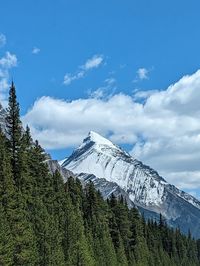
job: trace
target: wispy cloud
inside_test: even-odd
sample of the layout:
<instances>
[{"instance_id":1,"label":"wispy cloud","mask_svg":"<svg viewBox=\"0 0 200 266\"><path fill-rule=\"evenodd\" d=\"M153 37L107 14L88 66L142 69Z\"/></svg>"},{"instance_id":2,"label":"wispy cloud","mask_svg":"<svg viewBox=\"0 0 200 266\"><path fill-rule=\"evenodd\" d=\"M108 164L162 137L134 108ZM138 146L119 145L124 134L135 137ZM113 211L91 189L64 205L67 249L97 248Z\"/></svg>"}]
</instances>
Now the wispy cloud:
<instances>
[{"instance_id":1,"label":"wispy cloud","mask_svg":"<svg viewBox=\"0 0 200 266\"><path fill-rule=\"evenodd\" d=\"M16 66L17 64L17 58L15 54L11 54L10 52L6 52L5 56L0 59L0 67L2 67L2 69L8 69Z\"/></svg>"},{"instance_id":2,"label":"wispy cloud","mask_svg":"<svg viewBox=\"0 0 200 266\"><path fill-rule=\"evenodd\" d=\"M104 85L94 90L91 89L87 90L87 93L90 98L101 99L106 99L110 97L114 94L116 87L116 82L117 82L115 78L111 77L108 78L104 80Z\"/></svg>"},{"instance_id":3,"label":"wispy cloud","mask_svg":"<svg viewBox=\"0 0 200 266\"><path fill-rule=\"evenodd\" d=\"M0 33L0 47L3 47L6 43L6 36L4 34Z\"/></svg>"},{"instance_id":4,"label":"wispy cloud","mask_svg":"<svg viewBox=\"0 0 200 266\"><path fill-rule=\"evenodd\" d=\"M105 81L108 85L112 85L116 83L116 79L112 77L111 78L107 78Z\"/></svg>"},{"instance_id":5,"label":"wispy cloud","mask_svg":"<svg viewBox=\"0 0 200 266\"><path fill-rule=\"evenodd\" d=\"M140 80L148 79L149 70L145 68L140 68L137 70L137 74Z\"/></svg>"},{"instance_id":6,"label":"wispy cloud","mask_svg":"<svg viewBox=\"0 0 200 266\"><path fill-rule=\"evenodd\" d=\"M81 67L83 70L87 71L94 68L97 68L102 64L103 60L103 56L101 55L94 55L93 57L87 60L85 64Z\"/></svg>"},{"instance_id":7,"label":"wispy cloud","mask_svg":"<svg viewBox=\"0 0 200 266\"><path fill-rule=\"evenodd\" d=\"M73 75L70 73L66 73L64 77L64 82L63 80L64 85L69 85L75 80L77 80L84 77L85 73L85 71L79 71L79 72Z\"/></svg>"},{"instance_id":8,"label":"wispy cloud","mask_svg":"<svg viewBox=\"0 0 200 266\"><path fill-rule=\"evenodd\" d=\"M105 93L105 88L103 87L101 87L93 91L91 90L88 91L89 96L92 98L96 99L100 99L105 98L106 92Z\"/></svg>"},{"instance_id":9,"label":"wispy cloud","mask_svg":"<svg viewBox=\"0 0 200 266\"><path fill-rule=\"evenodd\" d=\"M69 85L74 81L83 78L89 70L91 70L95 68L97 68L103 63L104 59L105 58L101 55L94 55L94 56L86 61L85 64L82 65L78 67L78 72L77 70L75 74L69 73L67 73L65 74L63 84L65 85Z\"/></svg>"},{"instance_id":10,"label":"wispy cloud","mask_svg":"<svg viewBox=\"0 0 200 266\"><path fill-rule=\"evenodd\" d=\"M0 100L1 104L5 107L7 103L7 93L9 86L8 82L9 78L9 72L12 68L17 66L17 58L15 54L11 54L10 52L6 52L6 54L1 58L0 59Z\"/></svg>"},{"instance_id":11,"label":"wispy cloud","mask_svg":"<svg viewBox=\"0 0 200 266\"><path fill-rule=\"evenodd\" d=\"M41 48L35 47L32 49L32 54L36 54L40 53L41 50L39 49Z\"/></svg>"},{"instance_id":12,"label":"wispy cloud","mask_svg":"<svg viewBox=\"0 0 200 266\"><path fill-rule=\"evenodd\" d=\"M149 79L149 74L151 70L143 67L141 68L139 68L136 72L136 76L134 80L132 81L135 83L139 82L140 81Z\"/></svg>"}]
</instances>

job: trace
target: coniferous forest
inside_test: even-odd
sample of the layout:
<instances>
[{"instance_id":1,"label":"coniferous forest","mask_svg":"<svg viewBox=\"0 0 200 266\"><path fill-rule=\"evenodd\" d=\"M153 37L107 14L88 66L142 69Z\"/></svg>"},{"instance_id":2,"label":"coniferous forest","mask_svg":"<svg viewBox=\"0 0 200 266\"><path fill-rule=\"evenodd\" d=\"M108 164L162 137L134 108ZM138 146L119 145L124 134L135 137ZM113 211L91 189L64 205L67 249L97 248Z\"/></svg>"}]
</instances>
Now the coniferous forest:
<instances>
[{"instance_id":1,"label":"coniferous forest","mask_svg":"<svg viewBox=\"0 0 200 266\"><path fill-rule=\"evenodd\" d=\"M0 266L34 265L38 266L70 266L77 265L91 266L95 265L102 266L150 265L155 266L183 265L185 266L200 265L200 240L194 240L189 231L187 236L181 234L179 229L170 229L161 215L159 221L150 220L146 222L136 209L129 209L123 198L116 198L113 194L106 202L102 197L99 192L95 190L91 182L83 188L79 180L71 177L65 184L58 170L51 176L46 163L46 154L37 141L33 141L28 127L24 130L21 123L19 105L17 101L15 88L13 83L10 90L6 121L6 132L0 131Z\"/></svg>"}]
</instances>

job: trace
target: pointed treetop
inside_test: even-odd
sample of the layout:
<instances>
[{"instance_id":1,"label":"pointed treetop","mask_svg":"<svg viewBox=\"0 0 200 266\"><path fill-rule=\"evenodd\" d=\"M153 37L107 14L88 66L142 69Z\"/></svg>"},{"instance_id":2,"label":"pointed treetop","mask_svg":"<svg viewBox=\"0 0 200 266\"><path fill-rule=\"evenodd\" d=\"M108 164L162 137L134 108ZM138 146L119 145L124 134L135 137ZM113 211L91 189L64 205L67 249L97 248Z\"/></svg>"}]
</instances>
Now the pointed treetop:
<instances>
[{"instance_id":1,"label":"pointed treetop","mask_svg":"<svg viewBox=\"0 0 200 266\"><path fill-rule=\"evenodd\" d=\"M11 88L15 87L14 82L12 77Z\"/></svg>"}]
</instances>

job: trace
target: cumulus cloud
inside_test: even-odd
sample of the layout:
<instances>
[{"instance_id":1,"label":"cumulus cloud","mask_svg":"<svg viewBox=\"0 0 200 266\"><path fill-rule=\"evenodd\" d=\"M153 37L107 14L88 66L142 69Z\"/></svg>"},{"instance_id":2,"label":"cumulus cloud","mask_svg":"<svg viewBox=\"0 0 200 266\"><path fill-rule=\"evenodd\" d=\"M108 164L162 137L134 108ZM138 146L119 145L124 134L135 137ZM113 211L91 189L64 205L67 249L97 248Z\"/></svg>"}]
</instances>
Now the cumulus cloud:
<instances>
[{"instance_id":1,"label":"cumulus cloud","mask_svg":"<svg viewBox=\"0 0 200 266\"><path fill-rule=\"evenodd\" d=\"M84 65L79 66L78 70L75 74L67 73L65 74L63 84L65 85L69 85L75 80L77 80L83 78L89 70L91 70L95 68L97 68L102 64L104 59L102 55L94 55L94 56L86 61Z\"/></svg>"},{"instance_id":2,"label":"cumulus cloud","mask_svg":"<svg viewBox=\"0 0 200 266\"><path fill-rule=\"evenodd\" d=\"M108 97L89 97L86 99L80 99L72 101L68 101L47 97L43 97L37 100L32 107L23 118L24 124L29 123L35 138L39 139L43 146L50 149L73 147L79 144L89 131L93 130L108 137L118 144L127 144L132 145L131 154L157 170L166 179L180 188L193 190L200 187L200 111L199 107L200 91L200 70L193 74L185 76L177 82L166 89L161 91L155 91L146 96L146 102L142 103L132 96L122 94L112 95Z\"/></svg>"},{"instance_id":3,"label":"cumulus cloud","mask_svg":"<svg viewBox=\"0 0 200 266\"><path fill-rule=\"evenodd\" d=\"M4 34L0 33L0 48L4 46L5 46L6 42L6 36Z\"/></svg>"},{"instance_id":4,"label":"cumulus cloud","mask_svg":"<svg viewBox=\"0 0 200 266\"><path fill-rule=\"evenodd\" d=\"M30 111L23 118L24 123L28 123L35 132L35 136L41 141L37 134L39 133L41 138L42 133L55 131L53 138L42 138L42 144L48 148L57 148L73 146L79 143L85 135L87 135L88 131L92 129L104 134L109 132L108 124L110 123L110 128L120 133L125 125L125 120L123 125L118 125L114 119L124 118L124 112L120 113L122 108L128 105L130 109L132 105L131 97L120 94L112 97L106 100L102 99L92 98L75 100L70 102L49 97L43 97L36 101ZM75 141L71 142L69 135L76 136ZM127 116L126 120L128 125L129 123L128 119L131 118ZM132 112L126 108L125 113ZM55 137L57 133L57 137Z\"/></svg>"},{"instance_id":5,"label":"cumulus cloud","mask_svg":"<svg viewBox=\"0 0 200 266\"><path fill-rule=\"evenodd\" d=\"M36 54L40 53L41 50L39 49L41 48L35 47L32 49L32 54Z\"/></svg>"},{"instance_id":6,"label":"cumulus cloud","mask_svg":"<svg viewBox=\"0 0 200 266\"><path fill-rule=\"evenodd\" d=\"M10 52L6 52L6 54L1 58L0 59L0 103L5 107L7 104L7 94L9 86L8 82L9 78L9 72L12 68L17 66L17 58L15 54L11 54Z\"/></svg>"}]
</instances>

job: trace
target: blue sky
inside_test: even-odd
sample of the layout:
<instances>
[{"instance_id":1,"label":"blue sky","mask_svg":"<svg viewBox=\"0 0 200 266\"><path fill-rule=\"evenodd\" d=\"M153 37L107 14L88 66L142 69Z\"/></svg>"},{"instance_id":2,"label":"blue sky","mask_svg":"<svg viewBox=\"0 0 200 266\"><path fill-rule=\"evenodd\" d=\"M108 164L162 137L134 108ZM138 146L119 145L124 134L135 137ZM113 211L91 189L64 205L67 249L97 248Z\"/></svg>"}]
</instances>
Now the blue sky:
<instances>
[{"instance_id":1,"label":"blue sky","mask_svg":"<svg viewBox=\"0 0 200 266\"><path fill-rule=\"evenodd\" d=\"M55 1L23 0L18 1L4 0L1 4L0 29L0 70L4 72L0 77L3 81L0 85L0 99L6 104L7 86L12 76L15 82L21 107L21 114L25 123L30 123L33 133L54 157L60 159L70 152L81 140L89 130L95 130L132 152L136 157L156 168L169 181L194 194L200 195L200 168L198 164L200 146L198 120L199 116L198 109L195 99L199 99L198 88L199 82L200 55L199 51L200 43L200 19L199 14L200 2L192 0L162 1L158 0L94 1L59 0ZM173 88L167 88L177 82ZM183 80L184 75L189 75ZM154 111L152 106L156 107Z\"/></svg>"}]
</instances>

